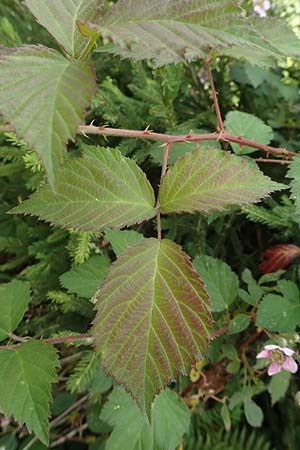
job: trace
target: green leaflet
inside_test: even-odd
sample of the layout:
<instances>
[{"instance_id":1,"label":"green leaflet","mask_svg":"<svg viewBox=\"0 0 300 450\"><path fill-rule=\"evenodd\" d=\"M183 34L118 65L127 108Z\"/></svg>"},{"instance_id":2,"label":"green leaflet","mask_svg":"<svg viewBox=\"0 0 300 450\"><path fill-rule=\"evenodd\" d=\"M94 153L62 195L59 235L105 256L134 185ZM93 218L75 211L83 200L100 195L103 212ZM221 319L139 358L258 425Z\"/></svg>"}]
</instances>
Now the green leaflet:
<instances>
[{"instance_id":1,"label":"green leaflet","mask_svg":"<svg viewBox=\"0 0 300 450\"><path fill-rule=\"evenodd\" d=\"M113 250L117 256L124 251L128 247L138 242L143 239L145 239L143 235L133 230L106 230L105 233L106 237L111 245Z\"/></svg>"},{"instance_id":2,"label":"green leaflet","mask_svg":"<svg viewBox=\"0 0 300 450\"><path fill-rule=\"evenodd\" d=\"M259 306L256 319L256 326L265 328L270 331L286 333L291 333L295 330L296 326L300 324L300 301L296 303L278 295L269 294L264 297Z\"/></svg>"},{"instance_id":3,"label":"green leaflet","mask_svg":"<svg viewBox=\"0 0 300 450\"><path fill-rule=\"evenodd\" d=\"M18 422L27 424L26 425L30 433L32 430L43 443L48 444L48 429L49 431L48 417L50 414L49 403L51 399L51 384L57 381L55 368L58 364L58 361L55 349L51 346L38 341L32 341L23 344L15 350L3 349L0 350L0 409L6 416L13 415Z\"/></svg>"},{"instance_id":4,"label":"green leaflet","mask_svg":"<svg viewBox=\"0 0 300 450\"><path fill-rule=\"evenodd\" d=\"M15 330L22 319L30 300L30 291L29 286L25 283L18 280L15 280L7 284L0 285L0 341L4 339L11 333Z\"/></svg>"},{"instance_id":5,"label":"green leaflet","mask_svg":"<svg viewBox=\"0 0 300 450\"><path fill-rule=\"evenodd\" d=\"M300 217L300 159L297 155L289 166L287 176L292 179L291 183L291 198L295 201L296 213L299 219Z\"/></svg>"},{"instance_id":6,"label":"green leaflet","mask_svg":"<svg viewBox=\"0 0 300 450\"><path fill-rule=\"evenodd\" d=\"M94 74L90 65L85 62L71 62L54 50L41 46L25 46L18 49L5 49L0 52L0 65L1 75L0 98L1 112L6 120L10 122L15 128L18 136L22 137L36 152L39 158L43 161L51 187L56 184L56 172L61 162L67 141L74 138L77 126L83 119L84 110L89 104L95 88Z\"/></svg>"},{"instance_id":7,"label":"green leaflet","mask_svg":"<svg viewBox=\"0 0 300 450\"><path fill-rule=\"evenodd\" d=\"M211 309L213 312L225 310L236 298L238 293L239 282L237 276L226 263L221 260L209 256L196 257L193 262L194 266L205 284L205 287L211 300Z\"/></svg>"},{"instance_id":8,"label":"green leaflet","mask_svg":"<svg viewBox=\"0 0 300 450\"><path fill-rule=\"evenodd\" d=\"M184 433L188 432L190 421L190 413L188 409L175 392L167 389L160 393L153 404L151 426L141 414L136 404L129 394L121 387L115 387L103 408L101 415L101 419L106 422L114 428L106 444L106 450L119 450L123 448L127 450L160 450L164 449L173 450L177 447L180 439Z\"/></svg>"},{"instance_id":9,"label":"green leaflet","mask_svg":"<svg viewBox=\"0 0 300 450\"><path fill-rule=\"evenodd\" d=\"M192 363L202 357L206 351L211 333L211 321L208 300L201 281L192 266L187 255L174 243L168 240L160 241L152 238L143 240L123 252L111 268L109 274L97 295L98 300L97 307L98 311L93 328L97 346L101 351L101 362L105 371L114 377L117 382L124 385L136 399L142 412L146 412L149 418L151 414L151 405L156 394L165 387L170 380L175 380L180 373L187 373Z\"/></svg>"},{"instance_id":10,"label":"green leaflet","mask_svg":"<svg viewBox=\"0 0 300 450\"><path fill-rule=\"evenodd\" d=\"M87 298L91 298L96 292L100 284L106 276L109 265L109 261L106 257L97 255L91 257L85 262L70 269L70 270L59 277L61 285L68 290L68 292L77 294L82 297Z\"/></svg>"},{"instance_id":11,"label":"green leaflet","mask_svg":"<svg viewBox=\"0 0 300 450\"><path fill-rule=\"evenodd\" d=\"M271 127L265 124L262 120L251 114L246 113L237 111L231 111L226 115L226 119L224 125L226 131L237 136L241 136L245 139L253 140L261 144L268 145L271 141L273 137L273 131ZM241 148L239 144L231 143L233 150L236 154L248 154L257 151L257 149L248 146L244 146Z\"/></svg>"},{"instance_id":12,"label":"green leaflet","mask_svg":"<svg viewBox=\"0 0 300 450\"><path fill-rule=\"evenodd\" d=\"M44 0L42 6L40 0L25 0L25 3L35 17L37 21L47 29L64 49L68 53L75 58L80 55L88 43L88 39L81 34L77 25L77 20L82 20L97 21L100 15L100 0L74 0L70 1L62 0Z\"/></svg>"},{"instance_id":13,"label":"green leaflet","mask_svg":"<svg viewBox=\"0 0 300 450\"><path fill-rule=\"evenodd\" d=\"M159 191L159 198L162 214L174 212L179 213L184 212L192 213L197 211L207 213L223 210L233 205L243 205L256 202L273 191L286 188L285 185L274 182L260 171L257 166L240 157L213 148L199 147L198 149L181 158L171 167L164 178Z\"/></svg>"},{"instance_id":14,"label":"green leaflet","mask_svg":"<svg viewBox=\"0 0 300 450\"><path fill-rule=\"evenodd\" d=\"M86 148L82 158L75 158L66 162L59 172L58 182L55 194L48 185L42 186L31 198L12 210L11 213L22 213L34 215L53 224L82 231L99 231L107 227L120 228L152 218L156 213L154 206L154 192L145 175L132 159L126 158L117 150L91 146Z\"/></svg>"},{"instance_id":15,"label":"green leaflet","mask_svg":"<svg viewBox=\"0 0 300 450\"><path fill-rule=\"evenodd\" d=\"M268 386L268 391L271 397L272 405L273 405L277 402L282 398L284 397L287 391L292 375L290 372L283 370L280 372L272 376L270 382Z\"/></svg>"},{"instance_id":16,"label":"green leaflet","mask_svg":"<svg viewBox=\"0 0 300 450\"><path fill-rule=\"evenodd\" d=\"M204 58L217 52L238 58L243 57L253 63L267 66L272 64L275 59L285 59L286 55L300 56L300 42L284 22L276 19L268 21L268 26L264 19L244 19L240 8L231 0L200 0L180 2L176 0L153 0L149 3L142 0L119 0L101 19L99 23L99 30L103 36L111 38L116 45L112 51L117 54L135 59L154 59L157 66L186 60L190 61L197 58Z\"/></svg>"}]
</instances>

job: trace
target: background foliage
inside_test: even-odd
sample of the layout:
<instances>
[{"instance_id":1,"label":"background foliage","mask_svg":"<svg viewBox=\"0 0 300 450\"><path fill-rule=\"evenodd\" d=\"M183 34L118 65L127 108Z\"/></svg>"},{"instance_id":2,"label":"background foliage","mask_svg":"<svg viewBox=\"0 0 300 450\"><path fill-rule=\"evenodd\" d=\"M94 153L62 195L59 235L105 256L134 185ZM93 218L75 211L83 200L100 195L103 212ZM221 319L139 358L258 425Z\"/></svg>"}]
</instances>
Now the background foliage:
<instances>
[{"instance_id":1,"label":"background foliage","mask_svg":"<svg viewBox=\"0 0 300 450\"><path fill-rule=\"evenodd\" d=\"M287 172L286 165L259 163L264 172L279 183L287 183L286 175L293 179L291 199L285 190L255 206L233 207L225 213L169 215L162 218L163 236L174 241L191 255L212 299L212 309L215 329L229 329L213 340L206 358L156 399L153 409L151 425L141 416L135 402L122 388L113 388L113 380L102 372L88 339L58 346L60 364L58 380L43 360L43 356L57 366L57 355L49 350L49 356L41 347L34 349L37 361L20 369L19 364L31 343L24 344L17 359L13 351L10 366L0 362L0 394L2 405L0 447L9 450L25 448L42 449L45 445L29 436L32 426L25 415L31 412L40 418L41 429L34 431L46 442L48 407L51 386L54 382L50 427L50 446L73 449L106 450L125 448L129 450L217 449L294 450L298 449L299 421L299 378L283 372L269 379L261 362L254 358L264 344L274 341L298 349L300 317L299 270L296 251L287 254L287 265L279 266L271 273L262 275L258 267L263 251L278 244L300 245L299 230L299 203L293 201L299 191L299 177L295 161ZM58 338L86 333L94 316L94 296L112 261L130 245L157 233L155 220L136 225L127 231L88 231L64 230L27 216L6 214L39 187L44 178L44 169L34 153L11 132L3 132L0 136L1 177L0 238L0 303L2 315L15 292L23 299L13 314L14 320L9 330L0 322L0 336L4 343L11 343L11 333L38 338ZM96 124L142 130L149 126L155 131L178 134L215 131L216 124L205 67L202 61L157 67L150 61L133 62L101 52L103 41L92 54L97 77L96 93L86 119ZM296 152L298 148L300 111L299 92L300 65L297 59L287 58L270 70L227 56L215 60L213 72L227 131ZM162 160L162 149L153 141L96 136L79 136L68 145L67 160L84 148L86 157L93 152L93 145L116 148L113 152L131 158L142 167L153 187L159 183ZM57 44L33 19L27 8L19 0L1 0L0 42L9 47L38 43L57 49ZM46 371L44 382L45 398L41 399L39 412L34 410L36 391L29 393L23 415L12 417L9 394L2 380L8 379L17 388L31 371L33 377L36 370ZM297 2L275 0L268 15L283 15L299 34ZM176 143L171 150L170 163L194 149L193 143ZM232 145L232 152L255 158L262 156L249 148ZM149 199L148 216L153 217L152 195L145 183L144 195ZM52 193L44 186L38 195L48 195L47 204ZM209 142L212 147L221 148L220 142ZM282 252L277 249L276 259L282 258ZM27 421L27 428L16 423ZM252 8L250 0L244 7ZM74 162L67 161L70 168Z\"/></svg>"}]
</instances>

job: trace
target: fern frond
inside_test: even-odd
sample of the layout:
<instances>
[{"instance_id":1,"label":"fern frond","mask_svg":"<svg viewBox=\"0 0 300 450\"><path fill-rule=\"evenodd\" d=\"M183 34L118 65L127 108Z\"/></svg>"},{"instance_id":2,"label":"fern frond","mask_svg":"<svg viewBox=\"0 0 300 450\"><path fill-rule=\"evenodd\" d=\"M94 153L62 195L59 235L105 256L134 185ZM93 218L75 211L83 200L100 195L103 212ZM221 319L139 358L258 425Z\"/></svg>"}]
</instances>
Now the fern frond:
<instances>
[{"instance_id":1,"label":"fern frond","mask_svg":"<svg viewBox=\"0 0 300 450\"><path fill-rule=\"evenodd\" d=\"M67 389L72 393L78 392L82 392L88 389L90 385L93 378L96 374L99 369L99 362L95 352L89 351L88 350L75 367L73 372L69 378L67 382Z\"/></svg>"},{"instance_id":2,"label":"fern frond","mask_svg":"<svg viewBox=\"0 0 300 450\"><path fill-rule=\"evenodd\" d=\"M70 231L70 240L68 246L69 253L71 257L75 264L81 264L85 262L89 257L91 253L92 247L92 240L95 234L91 232L74 232Z\"/></svg>"},{"instance_id":3,"label":"fern frond","mask_svg":"<svg viewBox=\"0 0 300 450\"><path fill-rule=\"evenodd\" d=\"M254 205L249 206L242 207L242 212L246 215L249 220L269 226L270 228L277 229L284 228L289 226L290 208L282 206L275 209L269 210L265 208Z\"/></svg>"}]
</instances>

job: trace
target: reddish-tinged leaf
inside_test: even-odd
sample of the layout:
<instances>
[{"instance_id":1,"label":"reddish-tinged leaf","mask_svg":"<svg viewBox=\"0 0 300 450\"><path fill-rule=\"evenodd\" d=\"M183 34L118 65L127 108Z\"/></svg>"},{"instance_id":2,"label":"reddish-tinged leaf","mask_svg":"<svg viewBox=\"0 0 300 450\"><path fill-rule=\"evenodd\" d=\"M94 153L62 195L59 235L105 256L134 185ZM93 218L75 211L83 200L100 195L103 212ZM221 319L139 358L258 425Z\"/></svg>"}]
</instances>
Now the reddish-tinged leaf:
<instances>
[{"instance_id":1,"label":"reddish-tinged leaf","mask_svg":"<svg viewBox=\"0 0 300 450\"><path fill-rule=\"evenodd\" d=\"M274 272L278 270L283 269L289 265L294 259L300 256L300 247L290 244L279 244L279 245L272 247L268 249L264 252L262 261L259 265L260 272L264 274Z\"/></svg>"},{"instance_id":2,"label":"reddish-tinged leaf","mask_svg":"<svg viewBox=\"0 0 300 450\"><path fill-rule=\"evenodd\" d=\"M276 183L262 173L255 164L235 155L210 147L201 147L177 160L175 164L171 166L160 187L159 194L160 207L162 214L188 212L186 213L201 212L210 213L216 211L221 211L233 205L247 205L258 201L273 191L286 188L283 184Z\"/></svg>"},{"instance_id":3,"label":"reddish-tinged leaf","mask_svg":"<svg viewBox=\"0 0 300 450\"><path fill-rule=\"evenodd\" d=\"M93 330L96 338L96 345L102 351L101 360L104 370L111 375L130 392L137 401L141 410L151 417L151 406L156 394L181 373L188 373L192 363L201 358L206 351L211 333L211 319L207 296L200 279L190 262L189 257L175 243L168 240L144 239L123 252L113 265L106 280L98 292L98 312Z\"/></svg>"}]
</instances>

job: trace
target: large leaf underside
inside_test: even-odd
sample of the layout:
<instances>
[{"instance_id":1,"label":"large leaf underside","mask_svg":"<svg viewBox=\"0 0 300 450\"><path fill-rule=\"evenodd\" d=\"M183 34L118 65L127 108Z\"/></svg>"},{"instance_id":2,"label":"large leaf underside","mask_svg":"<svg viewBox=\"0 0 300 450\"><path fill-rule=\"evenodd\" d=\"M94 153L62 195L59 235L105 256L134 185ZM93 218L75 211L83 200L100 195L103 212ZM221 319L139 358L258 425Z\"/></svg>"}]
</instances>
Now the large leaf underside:
<instances>
[{"instance_id":1,"label":"large leaf underside","mask_svg":"<svg viewBox=\"0 0 300 450\"><path fill-rule=\"evenodd\" d=\"M154 205L155 200L153 190L145 175L133 160L123 157L119 150L91 146L86 148L82 158L75 158L66 162L58 173L58 181L56 192L52 191L49 185L42 186L31 198L12 210L11 213L22 213L35 215L44 220L56 225L83 231L98 231L105 228L120 228L152 218L156 212Z\"/></svg>"},{"instance_id":2,"label":"large leaf underside","mask_svg":"<svg viewBox=\"0 0 300 450\"><path fill-rule=\"evenodd\" d=\"M58 42L71 56L76 57L81 54L89 40L80 33L77 24L77 20L82 20L97 21L100 15L100 0L42 0L25 0L25 4L30 10L40 24L44 26L53 36Z\"/></svg>"},{"instance_id":3,"label":"large leaf underside","mask_svg":"<svg viewBox=\"0 0 300 450\"><path fill-rule=\"evenodd\" d=\"M93 329L96 339L96 345L101 351L101 362L104 369L129 390L137 401L141 409L151 416L151 405L156 394L164 388L169 381L177 378L178 374L187 372L194 361L203 357L208 345L211 329L211 321L207 296L202 283L191 264L187 255L174 243L168 240L160 241L152 238L143 240L124 251L112 267L97 296L98 300L97 307L98 311Z\"/></svg>"},{"instance_id":4,"label":"large leaf underside","mask_svg":"<svg viewBox=\"0 0 300 450\"><path fill-rule=\"evenodd\" d=\"M159 193L159 200L162 213L181 212L193 213L197 211L207 213L223 210L233 205L244 205L256 202L275 190L286 188L286 186L273 181L262 173L255 164L239 157L223 151L209 147L201 147L179 159L169 170L162 183Z\"/></svg>"},{"instance_id":5,"label":"large leaf underside","mask_svg":"<svg viewBox=\"0 0 300 450\"><path fill-rule=\"evenodd\" d=\"M34 149L43 162L50 182L54 187L56 171L62 159L67 140L75 137L77 125L83 121L84 110L89 104L95 87L94 74L89 64L84 62L71 62L55 51L42 46L26 46L19 49L5 49L0 55L1 84L0 89L0 109L5 119L15 127L17 134L25 140L30 147Z\"/></svg>"},{"instance_id":6,"label":"large leaf underside","mask_svg":"<svg viewBox=\"0 0 300 450\"><path fill-rule=\"evenodd\" d=\"M300 42L284 22L274 19L270 27L261 19L246 19L242 16L240 8L234 0L187 0L179 2L175 0L154 0L145 2L144 0L119 0L100 21L99 30L103 35L112 39L116 45L113 51L117 54L139 60L149 58L154 59L158 66L170 63L175 63L184 59L190 61L197 58L207 57L216 52L230 55L238 58L242 56L256 64L271 65L275 59L284 59L287 53L296 56L300 56Z\"/></svg>"}]
</instances>

